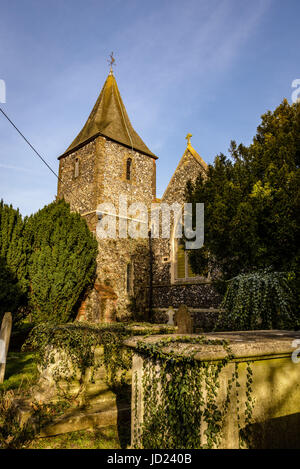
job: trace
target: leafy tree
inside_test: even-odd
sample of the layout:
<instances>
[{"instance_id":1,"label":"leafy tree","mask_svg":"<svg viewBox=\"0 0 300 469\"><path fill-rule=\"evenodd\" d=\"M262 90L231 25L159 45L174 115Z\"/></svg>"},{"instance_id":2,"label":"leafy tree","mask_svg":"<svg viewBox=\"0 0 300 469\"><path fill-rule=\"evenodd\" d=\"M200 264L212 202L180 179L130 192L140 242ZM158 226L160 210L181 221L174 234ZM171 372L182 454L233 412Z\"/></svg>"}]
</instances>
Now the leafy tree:
<instances>
[{"instance_id":1,"label":"leafy tree","mask_svg":"<svg viewBox=\"0 0 300 469\"><path fill-rule=\"evenodd\" d=\"M60 323L67 322L72 316L82 296L93 280L95 275L97 250L97 241L89 230L85 221L79 214L70 212L69 204L62 200L58 200L46 206L27 220L25 230L25 235L28 245L32 248L28 264L28 274L30 282L29 289L30 304L32 308L34 318L37 322L48 321Z\"/></svg>"},{"instance_id":2,"label":"leafy tree","mask_svg":"<svg viewBox=\"0 0 300 469\"><path fill-rule=\"evenodd\" d=\"M200 176L194 184L189 183L187 189L189 202L205 202L205 245L202 249L190 251L191 266L195 273L201 274L207 267L208 263L221 274L223 279L228 279L236 275L270 267L276 271L295 271L299 280L300 229L300 103L290 105L285 99L274 111L264 114L252 143L249 147L231 141L230 158L222 154L217 156L213 165L209 166L207 178Z\"/></svg>"}]
</instances>

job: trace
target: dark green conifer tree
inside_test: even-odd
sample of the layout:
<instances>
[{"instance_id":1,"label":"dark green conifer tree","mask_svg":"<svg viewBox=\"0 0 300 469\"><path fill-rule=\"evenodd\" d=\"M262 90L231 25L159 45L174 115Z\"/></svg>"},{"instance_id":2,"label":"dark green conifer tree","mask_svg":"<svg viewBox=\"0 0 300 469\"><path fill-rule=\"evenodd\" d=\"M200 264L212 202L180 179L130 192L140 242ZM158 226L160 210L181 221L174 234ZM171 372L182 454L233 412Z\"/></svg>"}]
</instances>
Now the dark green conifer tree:
<instances>
[{"instance_id":1,"label":"dark green conifer tree","mask_svg":"<svg viewBox=\"0 0 300 469\"><path fill-rule=\"evenodd\" d=\"M46 206L27 220L25 232L27 243L31 248L31 253L28 265L29 287L29 296L34 318L37 322L46 321L51 321L59 323L66 322L74 318L79 302L87 288L91 286L95 276L97 249L97 242L83 218L78 213L71 213L69 205L63 200L58 200Z\"/></svg>"},{"instance_id":2,"label":"dark green conifer tree","mask_svg":"<svg viewBox=\"0 0 300 469\"><path fill-rule=\"evenodd\" d=\"M0 317L6 311L16 312L20 306L26 305L27 291L28 284L26 278L26 249L24 245L24 239L23 235L24 227L24 223L20 213L10 205L4 204L3 199L0 202Z\"/></svg>"}]
</instances>

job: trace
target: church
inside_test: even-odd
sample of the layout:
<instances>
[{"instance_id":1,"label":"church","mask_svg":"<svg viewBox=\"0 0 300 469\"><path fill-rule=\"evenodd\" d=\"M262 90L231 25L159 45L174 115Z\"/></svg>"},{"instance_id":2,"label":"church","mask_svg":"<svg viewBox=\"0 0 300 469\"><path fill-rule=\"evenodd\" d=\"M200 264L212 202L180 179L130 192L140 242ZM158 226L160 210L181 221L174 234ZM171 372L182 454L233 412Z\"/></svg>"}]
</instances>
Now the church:
<instances>
[{"instance_id":1,"label":"church","mask_svg":"<svg viewBox=\"0 0 300 469\"><path fill-rule=\"evenodd\" d=\"M98 239L96 229L99 220L97 209L98 205L108 202L118 206L120 194L127 196L128 203L141 202L150 210L152 204L185 204L185 188L188 180L195 181L200 172L205 176L208 166L192 146L190 140L191 135L187 135L187 147L161 199L156 198L156 162L158 158L146 145L132 126L122 99L111 67L110 71L99 96L84 126L73 142L59 158L58 198L63 198L69 203L72 210L81 214L98 240L97 272L94 286L87 294L78 312L77 319L93 322L105 322L122 321L130 319L165 322L166 312L170 307L175 310L182 304L187 305L199 330L209 329L216 318L220 299L213 287L212 278L195 276L189 265L188 254L174 234L176 224L172 218L169 238L152 238L150 225L148 238L135 239L118 236L114 239Z\"/></svg>"}]
</instances>

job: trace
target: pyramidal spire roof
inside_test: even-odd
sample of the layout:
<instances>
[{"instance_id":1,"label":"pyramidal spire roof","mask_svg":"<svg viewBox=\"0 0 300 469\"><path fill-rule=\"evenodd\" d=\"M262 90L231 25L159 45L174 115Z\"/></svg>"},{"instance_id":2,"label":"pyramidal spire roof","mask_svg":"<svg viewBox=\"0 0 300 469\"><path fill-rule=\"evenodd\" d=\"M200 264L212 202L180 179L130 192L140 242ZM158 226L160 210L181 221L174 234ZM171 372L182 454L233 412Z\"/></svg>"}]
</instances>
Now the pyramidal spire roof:
<instances>
[{"instance_id":1,"label":"pyramidal spire roof","mask_svg":"<svg viewBox=\"0 0 300 469\"><path fill-rule=\"evenodd\" d=\"M113 73L110 71L102 90L87 121L81 131L65 152L60 158L83 146L86 143L101 135L113 140L128 147L141 152L157 160L157 156L152 153L132 127L123 102Z\"/></svg>"}]
</instances>

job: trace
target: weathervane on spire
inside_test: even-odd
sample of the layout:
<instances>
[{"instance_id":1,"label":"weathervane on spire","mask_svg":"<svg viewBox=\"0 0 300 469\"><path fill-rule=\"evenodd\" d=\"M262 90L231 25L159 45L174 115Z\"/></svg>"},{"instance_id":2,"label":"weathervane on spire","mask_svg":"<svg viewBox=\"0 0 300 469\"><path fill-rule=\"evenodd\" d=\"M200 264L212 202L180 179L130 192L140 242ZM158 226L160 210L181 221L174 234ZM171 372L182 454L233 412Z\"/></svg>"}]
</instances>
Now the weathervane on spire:
<instances>
[{"instance_id":1,"label":"weathervane on spire","mask_svg":"<svg viewBox=\"0 0 300 469\"><path fill-rule=\"evenodd\" d=\"M113 56L113 52L111 52L110 57L111 58L107 60L110 66L110 74L113 74L113 67L115 64L115 58Z\"/></svg>"},{"instance_id":2,"label":"weathervane on spire","mask_svg":"<svg viewBox=\"0 0 300 469\"><path fill-rule=\"evenodd\" d=\"M187 146L190 145L191 141L190 143L190 140L192 136L191 132L190 134L189 132L186 137L187 142Z\"/></svg>"}]
</instances>

